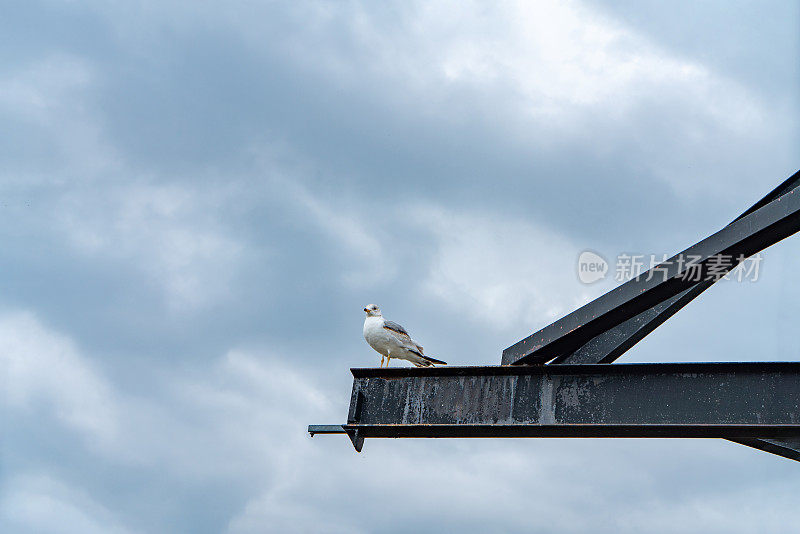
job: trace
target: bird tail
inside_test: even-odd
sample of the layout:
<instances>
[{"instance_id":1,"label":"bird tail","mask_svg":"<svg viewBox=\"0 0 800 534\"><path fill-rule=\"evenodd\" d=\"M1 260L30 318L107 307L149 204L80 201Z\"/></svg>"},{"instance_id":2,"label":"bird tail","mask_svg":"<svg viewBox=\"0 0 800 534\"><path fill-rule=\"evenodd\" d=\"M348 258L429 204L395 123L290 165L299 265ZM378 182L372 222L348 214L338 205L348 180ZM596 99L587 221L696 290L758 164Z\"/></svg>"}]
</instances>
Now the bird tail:
<instances>
[{"instance_id":1,"label":"bird tail","mask_svg":"<svg viewBox=\"0 0 800 534\"><path fill-rule=\"evenodd\" d=\"M422 365L426 367L431 366L434 364L444 365L448 365L447 364L446 362L423 355L420 355L424 362Z\"/></svg>"}]
</instances>

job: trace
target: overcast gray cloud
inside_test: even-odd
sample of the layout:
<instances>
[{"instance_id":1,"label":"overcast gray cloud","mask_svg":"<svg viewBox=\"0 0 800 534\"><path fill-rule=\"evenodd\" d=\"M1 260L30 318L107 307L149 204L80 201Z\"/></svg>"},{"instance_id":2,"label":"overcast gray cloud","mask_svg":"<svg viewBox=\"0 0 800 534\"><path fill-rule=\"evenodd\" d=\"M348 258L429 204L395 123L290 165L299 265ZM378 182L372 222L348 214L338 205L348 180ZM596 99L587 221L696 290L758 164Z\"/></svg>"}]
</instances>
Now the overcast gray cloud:
<instances>
[{"instance_id":1,"label":"overcast gray cloud","mask_svg":"<svg viewBox=\"0 0 800 534\"><path fill-rule=\"evenodd\" d=\"M357 455L345 438L307 438L306 424L340 422L346 417L352 368L378 362L361 337L362 307L372 301L410 328L432 354L454 364L499 364L501 349L612 287L613 280L586 287L574 273L578 253L591 248L613 260L619 253L671 254L720 228L799 167L800 9L796 3L518 2L70 2L43 0L5 5L0 24L0 365L3 428L0 476L0 530L7 532L349 532L460 531L551 532L791 532L799 518L794 500L800 481L789 461L719 440L373 440ZM800 244L791 238L765 253L758 282L720 283L626 356L626 361L796 360L800 350L792 318L797 317L800 287L794 276Z\"/></svg>"}]
</instances>

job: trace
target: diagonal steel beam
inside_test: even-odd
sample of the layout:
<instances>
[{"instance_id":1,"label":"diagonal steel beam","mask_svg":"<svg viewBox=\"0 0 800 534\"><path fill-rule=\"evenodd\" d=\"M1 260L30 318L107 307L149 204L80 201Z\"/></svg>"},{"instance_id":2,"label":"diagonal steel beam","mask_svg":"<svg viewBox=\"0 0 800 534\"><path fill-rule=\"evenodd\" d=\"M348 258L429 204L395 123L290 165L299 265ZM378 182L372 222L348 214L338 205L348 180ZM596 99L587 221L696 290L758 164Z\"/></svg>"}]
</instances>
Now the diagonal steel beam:
<instances>
[{"instance_id":1,"label":"diagonal steel beam","mask_svg":"<svg viewBox=\"0 0 800 534\"><path fill-rule=\"evenodd\" d=\"M776 199L791 190L800 185L800 170L799 170L776 187L742 214L734 220L734 222L746 216Z\"/></svg>"},{"instance_id":2,"label":"diagonal steel beam","mask_svg":"<svg viewBox=\"0 0 800 534\"><path fill-rule=\"evenodd\" d=\"M697 283L689 273L690 266L684 261L688 258L697 258L702 268L701 279L708 276L712 259L722 256L734 259L747 257L797 232L800 228L800 189L796 186L766 202L760 201L741 217L716 233L670 259L660 268L659 275L651 277L649 271L627 282L503 351L502 363L506 365L542 364L559 356L572 353L595 337L680 294L695 287ZM730 268L737 264L733 261Z\"/></svg>"},{"instance_id":3,"label":"diagonal steel beam","mask_svg":"<svg viewBox=\"0 0 800 534\"><path fill-rule=\"evenodd\" d=\"M800 461L800 437L794 436L789 437L777 438L728 438L728 440L737 443L754 448L793 460Z\"/></svg>"},{"instance_id":4,"label":"diagonal steel beam","mask_svg":"<svg viewBox=\"0 0 800 534\"><path fill-rule=\"evenodd\" d=\"M638 315L606 331L599 334L573 352L556 357L550 364L588 364L611 363L640 341L678 311L713 284L713 281L704 281L644 311Z\"/></svg>"},{"instance_id":5,"label":"diagonal steel beam","mask_svg":"<svg viewBox=\"0 0 800 534\"><path fill-rule=\"evenodd\" d=\"M714 280L698 282L693 288L688 289L681 293L595 337L572 353L558 356L550 364L574 364L609 363L613 362L647 335L712 285ZM800 435L799 437L768 439L748 438L744 440L730 440L735 442L788 458L800 462ZM767 204L800 184L800 171L798 171L733 221L739 220Z\"/></svg>"},{"instance_id":6,"label":"diagonal steel beam","mask_svg":"<svg viewBox=\"0 0 800 534\"><path fill-rule=\"evenodd\" d=\"M596 336L573 352L557 356L551 363L610 363L618 358L656 328L715 283L715 280L699 281L693 286L628 320ZM733 221L734 223L800 185L800 170L761 199Z\"/></svg>"}]
</instances>

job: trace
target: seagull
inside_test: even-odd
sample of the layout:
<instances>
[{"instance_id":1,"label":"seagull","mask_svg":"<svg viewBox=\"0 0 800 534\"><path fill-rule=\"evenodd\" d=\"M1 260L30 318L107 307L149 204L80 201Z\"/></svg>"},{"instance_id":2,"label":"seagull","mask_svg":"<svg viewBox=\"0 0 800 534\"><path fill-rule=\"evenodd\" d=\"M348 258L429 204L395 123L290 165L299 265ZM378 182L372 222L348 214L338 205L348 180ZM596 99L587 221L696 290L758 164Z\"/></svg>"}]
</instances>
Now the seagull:
<instances>
[{"instance_id":1,"label":"seagull","mask_svg":"<svg viewBox=\"0 0 800 534\"><path fill-rule=\"evenodd\" d=\"M381 368L385 357L387 368L391 358L406 359L418 367L429 367L435 364L446 365L446 362L423 355L423 347L416 343L402 326L397 323L384 319L378 306L373 303L364 308L366 315L363 330L364 338L373 349L382 355Z\"/></svg>"}]
</instances>

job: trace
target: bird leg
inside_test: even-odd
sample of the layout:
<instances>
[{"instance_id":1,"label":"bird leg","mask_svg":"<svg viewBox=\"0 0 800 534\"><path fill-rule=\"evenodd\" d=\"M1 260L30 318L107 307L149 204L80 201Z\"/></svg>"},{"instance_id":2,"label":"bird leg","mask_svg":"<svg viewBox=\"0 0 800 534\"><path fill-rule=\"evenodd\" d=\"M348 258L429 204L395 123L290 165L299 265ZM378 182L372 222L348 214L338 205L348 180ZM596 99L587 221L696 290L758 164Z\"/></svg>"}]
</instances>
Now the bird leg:
<instances>
[{"instance_id":1,"label":"bird leg","mask_svg":"<svg viewBox=\"0 0 800 534\"><path fill-rule=\"evenodd\" d=\"M388 369L390 358L390 356L387 356L386 366Z\"/></svg>"},{"instance_id":2,"label":"bird leg","mask_svg":"<svg viewBox=\"0 0 800 534\"><path fill-rule=\"evenodd\" d=\"M380 367L383 367L385 357L383 354L382 357Z\"/></svg>"}]
</instances>

